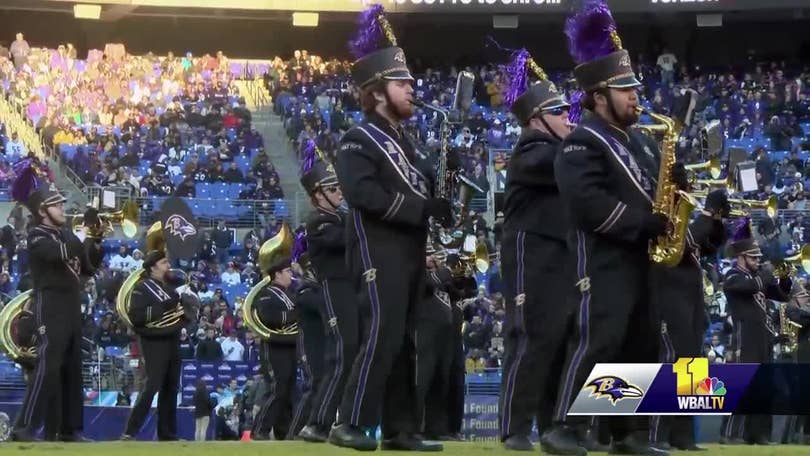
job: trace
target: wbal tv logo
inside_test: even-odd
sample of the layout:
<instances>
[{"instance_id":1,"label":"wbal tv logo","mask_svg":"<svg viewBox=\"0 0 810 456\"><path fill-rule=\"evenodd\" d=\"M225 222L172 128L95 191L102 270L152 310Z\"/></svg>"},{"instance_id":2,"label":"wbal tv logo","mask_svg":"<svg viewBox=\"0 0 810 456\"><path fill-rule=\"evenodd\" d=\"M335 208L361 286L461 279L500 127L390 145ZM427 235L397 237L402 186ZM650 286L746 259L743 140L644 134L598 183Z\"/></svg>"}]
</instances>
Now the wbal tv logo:
<instances>
[{"instance_id":1,"label":"wbal tv logo","mask_svg":"<svg viewBox=\"0 0 810 456\"><path fill-rule=\"evenodd\" d=\"M672 365L673 372L677 377L676 395L679 409L683 411L723 411L725 396L727 392L724 382L716 377L709 377L709 364L707 358L680 358Z\"/></svg>"}]
</instances>

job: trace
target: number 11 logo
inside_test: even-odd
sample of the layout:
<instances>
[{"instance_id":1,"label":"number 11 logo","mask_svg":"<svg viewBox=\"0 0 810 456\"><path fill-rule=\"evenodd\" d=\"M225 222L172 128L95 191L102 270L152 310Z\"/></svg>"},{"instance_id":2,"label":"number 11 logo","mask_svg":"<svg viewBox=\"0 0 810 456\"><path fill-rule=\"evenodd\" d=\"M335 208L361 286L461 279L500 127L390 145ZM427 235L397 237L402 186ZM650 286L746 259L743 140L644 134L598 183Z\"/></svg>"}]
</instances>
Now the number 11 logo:
<instances>
[{"instance_id":1,"label":"number 11 logo","mask_svg":"<svg viewBox=\"0 0 810 456\"><path fill-rule=\"evenodd\" d=\"M679 358L672 366L673 373L677 375L676 383L677 385L676 394L679 396L689 396L698 394L697 389L700 382L709 377L709 364L707 358Z\"/></svg>"}]
</instances>

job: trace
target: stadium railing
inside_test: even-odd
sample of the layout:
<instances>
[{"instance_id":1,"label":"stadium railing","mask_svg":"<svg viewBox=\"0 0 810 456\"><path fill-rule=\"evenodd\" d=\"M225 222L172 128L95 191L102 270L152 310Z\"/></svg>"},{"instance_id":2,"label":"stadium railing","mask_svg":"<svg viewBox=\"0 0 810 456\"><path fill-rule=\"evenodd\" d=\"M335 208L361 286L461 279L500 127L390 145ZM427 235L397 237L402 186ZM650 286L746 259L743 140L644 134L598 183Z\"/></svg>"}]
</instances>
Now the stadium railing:
<instances>
[{"instance_id":1,"label":"stadium railing","mask_svg":"<svg viewBox=\"0 0 810 456\"><path fill-rule=\"evenodd\" d=\"M237 199L238 195L229 192L227 184L211 184L211 197L183 198L188 204L200 227L213 227L219 219L225 219L230 228L255 228L264 226L270 218L283 219L296 226L305 219L312 207L305 192L298 192L291 198L272 200ZM141 196L134 188L115 186L86 186L85 192L90 202L98 198L103 211L120 210L126 201L135 200L138 204L140 211L140 224L145 227L154 221L163 202L169 196ZM114 201L114 206L104 203Z\"/></svg>"},{"instance_id":2,"label":"stadium railing","mask_svg":"<svg viewBox=\"0 0 810 456\"><path fill-rule=\"evenodd\" d=\"M3 94L6 96L0 97L0 120L6 127L7 133L16 132L18 137L29 151L33 151L38 157L44 157L44 152L40 138L32 124L25 118L23 107L15 104L7 98L8 94Z\"/></svg>"}]
</instances>

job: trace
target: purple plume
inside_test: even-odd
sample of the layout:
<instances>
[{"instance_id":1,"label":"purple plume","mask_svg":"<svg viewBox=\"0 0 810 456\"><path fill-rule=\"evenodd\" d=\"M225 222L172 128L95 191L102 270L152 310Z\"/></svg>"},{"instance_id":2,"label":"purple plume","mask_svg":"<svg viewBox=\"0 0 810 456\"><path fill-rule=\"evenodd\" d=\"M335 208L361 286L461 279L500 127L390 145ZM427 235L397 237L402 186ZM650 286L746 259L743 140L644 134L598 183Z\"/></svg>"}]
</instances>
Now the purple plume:
<instances>
[{"instance_id":1,"label":"purple plume","mask_svg":"<svg viewBox=\"0 0 810 456\"><path fill-rule=\"evenodd\" d=\"M15 179L12 185L11 194L13 199L20 202L26 202L31 193L40 185L37 176L37 172L35 167L33 158L27 158L19 161L12 165L15 175Z\"/></svg>"},{"instance_id":2,"label":"purple plume","mask_svg":"<svg viewBox=\"0 0 810 456\"><path fill-rule=\"evenodd\" d=\"M506 75L509 83L503 98L506 106L510 108L521 95L526 91L529 82L527 68L527 62L530 57L529 52L524 48L514 52L511 61L504 69Z\"/></svg>"},{"instance_id":3,"label":"purple plume","mask_svg":"<svg viewBox=\"0 0 810 456\"><path fill-rule=\"evenodd\" d=\"M356 33L349 43L350 51L355 58L359 59L379 49L381 43L385 38L385 31L379 17L384 14L384 7L380 4L373 4L361 13L358 20L358 28Z\"/></svg>"},{"instance_id":4,"label":"purple plume","mask_svg":"<svg viewBox=\"0 0 810 456\"><path fill-rule=\"evenodd\" d=\"M732 234L732 242L740 241L745 239L749 239L752 237L749 217L741 217L734 226L734 230Z\"/></svg>"},{"instance_id":5,"label":"purple plume","mask_svg":"<svg viewBox=\"0 0 810 456\"><path fill-rule=\"evenodd\" d=\"M569 102L570 106L569 111L569 115L568 119L570 124L578 124L580 121L582 113L582 106L581 101L584 96L584 92L580 90L575 90L571 95Z\"/></svg>"},{"instance_id":6,"label":"purple plume","mask_svg":"<svg viewBox=\"0 0 810 456\"><path fill-rule=\"evenodd\" d=\"M315 141L312 139L308 139L304 146L303 154L303 158L301 172L302 175L306 173L313 167L317 160L316 147Z\"/></svg>"},{"instance_id":7,"label":"purple plume","mask_svg":"<svg viewBox=\"0 0 810 456\"><path fill-rule=\"evenodd\" d=\"M307 252L307 247L306 232L302 230L296 233L295 233L291 256L291 260L294 262L298 262L300 258L303 254Z\"/></svg>"},{"instance_id":8,"label":"purple plume","mask_svg":"<svg viewBox=\"0 0 810 456\"><path fill-rule=\"evenodd\" d=\"M582 9L566 20L564 32L568 38L569 52L574 60L578 64L584 63L606 55L617 50L613 35L616 31L616 23L605 0L586 0Z\"/></svg>"}]
</instances>

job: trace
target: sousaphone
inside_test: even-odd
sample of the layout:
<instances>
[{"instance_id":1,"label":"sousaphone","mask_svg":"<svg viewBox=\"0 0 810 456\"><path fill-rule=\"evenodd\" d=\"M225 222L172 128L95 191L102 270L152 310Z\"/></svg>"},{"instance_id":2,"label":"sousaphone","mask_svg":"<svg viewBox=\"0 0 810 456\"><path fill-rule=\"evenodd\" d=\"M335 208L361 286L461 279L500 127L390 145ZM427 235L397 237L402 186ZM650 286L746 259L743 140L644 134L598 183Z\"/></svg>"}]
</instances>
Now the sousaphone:
<instances>
[{"instance_id":1,"label":"sousaphone","mask_svg":"<svg viewBox=\"0 0 810 456\"><path fill-rule=\"evenodd\" d=\"M199 232L190 209L182 199L173 197L165 201L161 209L159 221L153 223L147 231L145 243L147 253L153 250L165 251L168 257L172 260L177 259L188 260L192 259L199 249L200 239ZM120 288L116 298L116 311L123 322L129 327L133 327L129 314L132 291L144 276L145 270L140 268L129 274ZM182 299L182 307L174 312L165 313L161 320L146 325L151 328L164 328L176 325L184 317L193 320L196 316L195 301Z\"/></svg>"},{"instance_id":2,"label":"sousaphone","mask_svg":"<svg viewBox=\"0 0 810 456\"><path fill-rule=\"evenodd\" d=\"M290 257L295 238L285 222L277 234L263 243L259 251L258 260L261 274L266 276L250 290L243 304L243 316L246 326L253 332L266 340L273 335L289 335L298 333L298 324L294 323L279 329L271 329L264 324L259 317L257 311L254 307L254 302L260 291L270 284L273 276L265 275L274 262L280 259Z\"/></svg>"}]
</instances>

